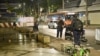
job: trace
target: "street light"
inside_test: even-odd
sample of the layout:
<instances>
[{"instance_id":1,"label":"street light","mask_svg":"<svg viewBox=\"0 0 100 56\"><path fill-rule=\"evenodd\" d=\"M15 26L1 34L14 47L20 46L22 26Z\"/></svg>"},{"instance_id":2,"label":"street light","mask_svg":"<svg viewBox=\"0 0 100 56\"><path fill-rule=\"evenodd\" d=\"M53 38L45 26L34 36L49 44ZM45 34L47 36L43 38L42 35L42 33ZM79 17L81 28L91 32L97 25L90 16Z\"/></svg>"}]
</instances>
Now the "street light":
<instances>
[{"instance_id":1,"label":"street light","mask_svg":"<svg viewBox=\"0 0 100 56\"><path fill-rule=\"evenodd\" d=\"M19 4L18 7L21 8L21 4Z\"/></svg>"}]
</instances>

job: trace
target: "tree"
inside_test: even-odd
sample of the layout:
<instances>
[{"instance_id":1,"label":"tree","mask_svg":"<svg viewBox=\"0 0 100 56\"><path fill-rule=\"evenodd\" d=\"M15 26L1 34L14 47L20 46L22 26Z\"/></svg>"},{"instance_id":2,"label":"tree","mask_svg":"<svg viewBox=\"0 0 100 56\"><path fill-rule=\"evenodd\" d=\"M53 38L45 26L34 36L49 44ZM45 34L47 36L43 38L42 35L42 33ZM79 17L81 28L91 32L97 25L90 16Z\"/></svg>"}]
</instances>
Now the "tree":
<instances>
[{"instance_id":1,"label":"tree","mask_svg":"<svg viewBox=\"0 0 100 56\"><path fill-rule=\"evenodd\" d=\"M26 14L30 15L31 11L33 14L33 16L38 17L40 12L40 8L42 7L43 9L42 13L47 13L49 9L51 13L52 12L56 12L58 10L56 9L62 8L62 0L21 0L21 3L25 3L27 5L24 6L25 10L24 12L26 13L23 13L23 4L21 9L20 7L17 11L18 11L18 14L23 14L21 13ZM32 11L33 10L35 11Z\"/></svg>"},{"instance_id":2,"label":"tree","mask_svg":"<svg viewBox=\"0 0 100 56\"><path fill-rule=\"evenodd\" d=\"M41 0L41 5L40 3L41 7L43 7L45 11L43 12L47 12L48 10L49 8L49 10L54 12L57 11L58 8L62 8L62 0Z\"/></svg>"}]
</instances>

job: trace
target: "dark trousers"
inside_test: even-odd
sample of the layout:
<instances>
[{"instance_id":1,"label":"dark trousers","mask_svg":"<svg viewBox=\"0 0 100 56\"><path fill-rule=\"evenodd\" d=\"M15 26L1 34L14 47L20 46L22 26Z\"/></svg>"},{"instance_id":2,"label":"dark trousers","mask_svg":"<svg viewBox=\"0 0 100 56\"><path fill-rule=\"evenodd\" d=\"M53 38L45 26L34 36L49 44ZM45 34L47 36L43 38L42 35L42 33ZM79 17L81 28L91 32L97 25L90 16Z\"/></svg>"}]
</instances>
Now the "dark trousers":
<instances>
[{"instance_id":1,"label":"dark trousers","mask_svg":"<svg viewBox=\"0 0 100 56\"><path fill-rule=\"evenodd\" d=\"M59 34L61 39L62 35L63 29L57 29L57 39L59 36Z\"/></svg>"},{"instance_id":2,"label":"dark trousers","mask_svg":"<svg viewBox=\"0 0 100 56\"><path fill-rule=\"evenodd\" d=\"M39 26L33 26L33 31L36 32L39 30L38 27Z\"/></svg>"},{"instance_id":3,"label":"dark trousers","mask_svg":"<svg viewBox=\"0 0 100 56\"><path fill-rule=\"evenodd\" d=\"M80 45L80 37L81 33L78 31L73 31L74 41L74 45Z\"/></svg>"},{"instance_id":4,"label":"dark trousers","mask_svg":"<svg viewBox=\"0 0 100 56\"><path fill-rule=\"evenodd\" d=\"M71 36L72 37L71 31L72 32L71 28L67 27L66 26L65 34L65 38L67 36Z\"/></svg>"}]
</instances>

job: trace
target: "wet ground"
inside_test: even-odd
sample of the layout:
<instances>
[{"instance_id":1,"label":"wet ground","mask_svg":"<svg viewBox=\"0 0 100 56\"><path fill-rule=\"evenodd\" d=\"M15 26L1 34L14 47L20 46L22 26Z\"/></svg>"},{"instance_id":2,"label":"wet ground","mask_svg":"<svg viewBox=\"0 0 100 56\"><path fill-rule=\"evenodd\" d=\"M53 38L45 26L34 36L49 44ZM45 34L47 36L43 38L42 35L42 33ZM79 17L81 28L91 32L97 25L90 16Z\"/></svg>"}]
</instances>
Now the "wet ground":
<instances>
[{"instance_id":1,"label":"wet ground","mask_svg":"<svg viewBox=\"0 0 100 56\"><path fill-rule=\"evenodd\" d=\"M52 40L53 41L49 44L50 46L50 47L47 45L42 44L44 43L37 42L34 38L36 37L32 36L31 40L30 37L26 34L28 33L19 33L21 32L14 30L16 29L5 28L7 29L1 28L0 29L0 56L67 56L69 55L64 54L61 52L57 50L56 49L58 49L62 48L60 47L62 42L66 43L64 42L68 43L68 41L66 42L66 40L64 40L64 36L62 39L58 40L59 39L55 40L56 39ZM96 51L100 50L100 45L97 45L95 42L95 30L93 29L86 29L86 31L85 35L88 40L89 47L92 47L92 49L96 49L95 51ZM56 35L56 29L49 29L46 27L39 29L42 33L46 33L48 35L53 36L53 38L57 38L55 37ZM22 32L26 30L24 28ZM94 52L91 53L97 53L97 52L92 51ZM54 48L55 48L56 48L55 50Z\"/></svg>"},{"instance_id":2,"label":"wet ground","mask_svg":"<svg viewBox=\"0 0 100 56\"><path fill-rule=\"evenodd\" d=\"M31 41L28 36L27 38L27 35L19 33L17 33L19 32L12 29L1 29L0 32L0 56L66 56L66 55L56 50L55 49L48 46L42 43L38 42L33 38L35 37L32 37Z\"/></svg>"},{"instance_id":3,"label":"wet ground","mask_svg":"<svg viewBox=\"0 0 100 56\"><path fill-rule=\"evenodd\" d=\"M51 49L51 48L47 46L42 44L43 43L39 43L34 40L31 42L26 42L28 41L23 42L19 41L21 42L14 42L16 43L12 42L1 42L0 45L0 56L22 56L26 55L27 56L26 54L35 53L33 52L39 53L40 49L42 52L44 49ZM43 50L41 50L42 48ZM28 56L30 56L29 54ZM46 51L47 50L45 50L45 51Z\"/></svg>"}]
</instances>

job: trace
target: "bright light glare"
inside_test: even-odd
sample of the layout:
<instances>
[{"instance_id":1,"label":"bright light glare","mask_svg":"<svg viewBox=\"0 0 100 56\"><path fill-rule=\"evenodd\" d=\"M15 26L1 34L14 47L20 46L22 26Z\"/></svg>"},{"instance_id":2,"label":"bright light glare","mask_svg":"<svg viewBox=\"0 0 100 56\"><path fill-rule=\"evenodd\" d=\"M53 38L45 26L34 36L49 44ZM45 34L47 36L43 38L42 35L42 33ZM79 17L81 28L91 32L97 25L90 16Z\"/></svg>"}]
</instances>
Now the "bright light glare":
<instances>
[{"instance_id":1,"label":"bright light glare","mask_svg":"<svg viewBox=\"0 0 100 56\"><path fill-rule=\"evenodd\" d=\"M17 20L20 22L25 22L25 19L24 21L23 17L21 17Z\"/></svg>"},{"instance_id":2,"label":"bright light glare","mask_svg":"<svg viewBox=\"0 0 100 56\"><path fill-rule=\"evenodd\" d=\"M21 4L18 5L20 9L21 5Z\"/></svg>"},{"instance_id":3,"label":"bright light glare","mask_svg":"<svg viewBox=\"0 0 100 56\"><path fill-rule=\"evenodd\" d=\"M68 15L72 15L76 13L68 13Z\"/></svg>"},{"instance_id":4,"label":"bright light glare","mask_svg":"<svg viewBox=\"0 0 100 56\"><path fill-rule=\"evenodd\" d=\"M57 17L52 17L52 20L55 21L57 20Z\"/></svg>"},{"instance_id":5,"label":"bright light glare","mask_svg":"<svg viewBox=\"0 0 100 56\"><path fill-rule=\"evenodd\" d=\"M57 51L53 48L49 50L52 52L50 53L58 53L58 51Z\"/></svg>"},{"instance_id":6,"label":"bright light glare","mask_svg":"<svg viewBox=\"0 0 100 56\"><path fill-rule=\"evenodd\" d=\"M33 17L21 17L17 20L20 22L34 22L33 19Z\"/></svg>"},{"instance_id":7,"label":"bright light glare","mask_svg":"<svg viewBox=\"0 0 100 56\"><path fill-rule=\"evenodd\" d=\"M34 24L34 18L32 17L19 17L18 22L20 22L20 27L23 26L33 26Z\"/></svg>"},{"instance_id":8,"label":"bright light glare","mask_svg":"<svg viewBox=\"0 0 100 56\"><path fill-rule=\"evenodd\" d=\"M19 34L19 39L22 39L23 38L21 34Z\"/></svg>"}]
</instances>

